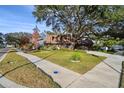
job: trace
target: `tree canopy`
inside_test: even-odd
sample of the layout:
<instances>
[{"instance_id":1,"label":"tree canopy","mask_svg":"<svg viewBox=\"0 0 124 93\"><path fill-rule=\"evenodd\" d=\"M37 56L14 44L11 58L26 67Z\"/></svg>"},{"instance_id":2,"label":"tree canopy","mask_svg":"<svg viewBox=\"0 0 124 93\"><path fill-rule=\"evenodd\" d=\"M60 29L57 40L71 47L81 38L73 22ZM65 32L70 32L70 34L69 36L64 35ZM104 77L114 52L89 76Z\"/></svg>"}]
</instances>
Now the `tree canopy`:
<instances>
[{"instance_id":1,"label":"tree canopy","mask_svg":"<svg viewBox=\"0 0 124 93\"><path fill-rule=\"evenodd\" d=\"M3 38L3 34L1 32L0 35L0 46L1 48L4 42Z\"/></svg>"},{"instance_id":2,"label":"tree canopy","mask_svg":"<svg viewBox=\"0 0 124 93\"><path fill-rule=\"evenodd\" d=\"M5 39L7 43L7 44L11 44L16 46L19 45L23 45L21 44L22 42L22 38L24 37L28 37L26 38L31 37L31 34L24 32L16 32L14 33L9 33L5 34Z\"/></svg>"},{"instance_id":3,"label":"tree canopy","mask_svg":"<svg viewBox=\"0 0 124 93\"><path fill-rule=\"evenodd\" d=\"M37 49L38 49L40 45L39 43L40 37L40 32L39 34L40 31L37 26L33 29L32 40L33 45L34 43L34 47L32 48Z\"/></svg>"},{"instance_id":4,"label":"tree canopy","mask_svg":"<svg viewBox=\"0 0 124 93\"><path fill-rule=\"evenodd\" d=\"M124 21L119 21L121 22L113 23L111 27L112 28L107 29L109 30L102 33L103 36L108 35L112 37L117 38L123 39L124 37Z\"/></svg>"},{"instance_id":5,"label":"tree canopy","mask_svg":"<svg viewBox=\"0 0 124 93\"><path fill-rule=\"evenodd\" d=\"M90 37L90 34L99 35L99 31L95 28L108 28L108 29L116 23L117 23L123 20L124 18L124 7L122 6L98 6L90 5L92 6L82 5L77 6L69 5L53 6L47 5L49 6L35 6L35 11L34 9L33 14L36 18L37 23L38 22L45 21L47 26L52 26L53 31L58 34L68 34L72 35L72 42L76 44L77 41L80 40L81 40L81 38L86 36ZM114 29L113 27L112 29Z\"/></svg>"}]
</instances>

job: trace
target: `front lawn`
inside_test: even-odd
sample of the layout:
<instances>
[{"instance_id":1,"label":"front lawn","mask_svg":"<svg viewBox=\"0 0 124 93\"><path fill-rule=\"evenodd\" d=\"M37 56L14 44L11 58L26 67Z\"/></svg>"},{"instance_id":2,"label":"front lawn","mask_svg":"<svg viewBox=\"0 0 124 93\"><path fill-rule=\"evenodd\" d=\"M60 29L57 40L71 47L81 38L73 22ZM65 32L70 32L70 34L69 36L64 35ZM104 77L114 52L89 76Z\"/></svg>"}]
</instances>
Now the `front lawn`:
<instances>
[{"instance_id":1,"label":"front lawn","mask_svg":"<svg viewBox=\"0 0 124 93\"><path fill-rule=\"evenodd\" d=\"M1 62L0 63L0 74L4 75L4 76L13 81L19 84L29 87L37 87L35 88L42 87L47 87L45 88L54 87L59 87L59 85L54 82L53 81L51 78L42 71L39 69L33 64L23 57L22 57L18 55L14 52L11 51L11 52L7 54L6 58Z\"/></svg>"},{"instance_id":2,"label":"front lawn","mask_svg":"<svg viewBox=\"0 0 124 93\"><path fill-rule=\"evenodd\" d=\"M64 67L72 70L79 73L83 74L90 70L95 66L101 62L101 61L105 59L105 57L97 56L88 54L84 52L78 51L78 54L82 55L79 57L81 57L80 62L71 62L70 57L71 59L71 56L77 51L72 51L56 50L47 51L43 50L39 50L41 51L37 51L30 53L32 54L45 59L50 61L54 63Z\"/></svg>"}]
</instances>

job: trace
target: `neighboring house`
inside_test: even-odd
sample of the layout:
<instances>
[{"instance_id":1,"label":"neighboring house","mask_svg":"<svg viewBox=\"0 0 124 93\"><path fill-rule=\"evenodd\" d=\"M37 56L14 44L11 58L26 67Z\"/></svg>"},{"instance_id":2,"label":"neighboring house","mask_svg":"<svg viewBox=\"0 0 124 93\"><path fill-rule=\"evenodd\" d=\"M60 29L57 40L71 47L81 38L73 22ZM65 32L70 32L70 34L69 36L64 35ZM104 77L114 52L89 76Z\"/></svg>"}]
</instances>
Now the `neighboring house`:
<instances>
[{"instance_id":1,"label":"neighboring house","mask_svg":"<svg viewBox=\"0 0 124 93\"><path fill-rule=\"evenodd\" d=\"M11 48L15 46L13 45L11 45L7 44L6 46L7 48Z\"/></svg>"}]
</instances>

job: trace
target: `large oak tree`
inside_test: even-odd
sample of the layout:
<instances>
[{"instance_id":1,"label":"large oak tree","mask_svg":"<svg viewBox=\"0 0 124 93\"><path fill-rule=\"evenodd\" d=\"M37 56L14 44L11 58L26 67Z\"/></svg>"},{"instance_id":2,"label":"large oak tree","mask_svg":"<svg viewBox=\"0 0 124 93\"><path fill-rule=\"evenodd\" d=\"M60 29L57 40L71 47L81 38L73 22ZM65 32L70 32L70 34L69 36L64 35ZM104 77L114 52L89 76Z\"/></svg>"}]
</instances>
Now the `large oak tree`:
<instances>
[{"instance_id":1,"label":"large oak tree","mask_svg":"<svg viewBox=\"0 0 124 93\"><path fill-rule=\"evenodd\" d=\"M119 12L120 10L120 6L85 6L81 5L77 6L69 5L53 6L49 6L49 5L47 6L35 6L35 10L33 11L33 15L36 17L37 21L38 22L45 21L47 26L52 26L53 31L57 34L70 34L71 36L71 40L72 44L74 47L74 49L77 43L78 45L78 41L80 41L83 37L88 36L89 38L90 34L98 35L98 31L96 31L95 27L105 27L116 21L122 20L123 13Z\"/></svg>"}]
</instances>

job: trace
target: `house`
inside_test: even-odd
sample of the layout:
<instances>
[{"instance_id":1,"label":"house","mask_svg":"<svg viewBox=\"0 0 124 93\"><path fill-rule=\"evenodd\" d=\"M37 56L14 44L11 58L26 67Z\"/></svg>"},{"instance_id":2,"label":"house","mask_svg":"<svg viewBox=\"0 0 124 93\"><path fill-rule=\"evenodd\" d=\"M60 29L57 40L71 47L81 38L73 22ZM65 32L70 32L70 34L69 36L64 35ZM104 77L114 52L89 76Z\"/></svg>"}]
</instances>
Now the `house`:
<instances>
[{"instance_id":1,"label":"house","mask_svg":"<svg viewBox=\"0 0 124 93\"><path fill-rule=\"evenodd\" d=\"M68 34L58 35L51 33L53 34L49 33L51 34L47 34L46 37L45 41L45 45L58 45L63 46L67 48L71 48L73 43L72 40L71 35ZM87 38L84 38L79 41L77 41L77 45L76 48L81 47L79 46L84 46L89 48L93 45L93 41Z\"/></svg>"},{"instance_id":2,"label":"house","mask_svg":"<svg viewBox=\"0 0 124 93\"><path fill-rule=\"evenodd\" d=\"M57 35L51 34L47 34L45 41L45 44L53 44L51 45L56 44L60 43L58 41L59 39Z\"/></svg>"},{"instance_id":3,"label":"house","mask_svg":"<svg viewBox=\"0 0 124 93\"><path fill-rule=\"evenodd\" d=\"M7 48L11 48L15 46L13 45L11 45L7 44L6 46Z\"/></svg>"},{"instance_id":4,"label":"house","mask_svg":"<svg viewBox=\"0 0 124 93\"><path fill-rule=\"evenodd\" d=\"M72 43L71 40L71 36L69 35L60 35L52 34L48 34L46 35L45 44L49 45L47 44L54 45L70 45Z\"/></svg>"}]
</instances>

